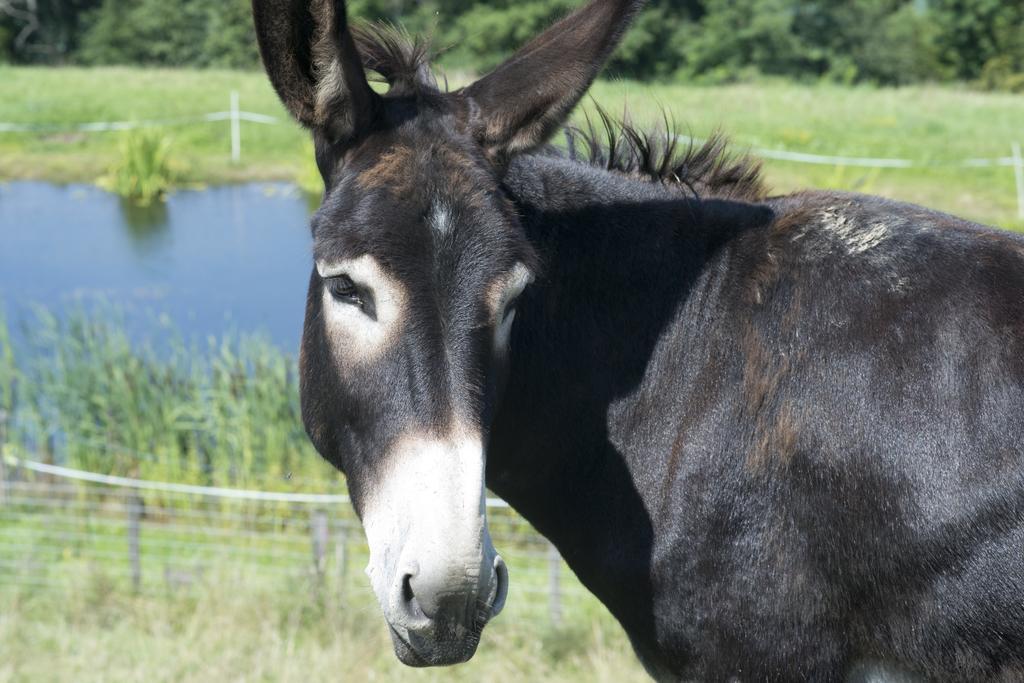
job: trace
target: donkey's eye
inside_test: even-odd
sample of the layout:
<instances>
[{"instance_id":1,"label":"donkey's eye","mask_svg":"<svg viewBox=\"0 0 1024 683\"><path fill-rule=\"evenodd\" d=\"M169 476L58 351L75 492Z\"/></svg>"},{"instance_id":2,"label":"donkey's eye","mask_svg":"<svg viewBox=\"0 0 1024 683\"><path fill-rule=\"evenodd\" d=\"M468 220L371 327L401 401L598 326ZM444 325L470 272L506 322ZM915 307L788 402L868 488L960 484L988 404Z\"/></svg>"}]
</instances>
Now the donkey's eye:
<instances>
[{"instance_id":1,"label":"donkey's eye","mask_svg":"<svg viewBox=\"0 0 1024 683\"><path fill-rule=\"evenodd\" d=\"M375 302L371 292L368 288L357 286L348 275L339 275L325 278L327 288L334 300L341 303L358 307L366 316L373 320L377 321L377 314Z\"/></svg>"},{"instance_id":2,"label":"donkey's eye","mask_svg":"<svg viewBox=\"0 0 1024 683\"><path fill-rule=\"evenodd\" d=\"M362 306L363 302L358 289L353 282L348 276L341 275L327 278L327 286L333 298L338 301L355 305Z\"/></svg>"}]
</instances>

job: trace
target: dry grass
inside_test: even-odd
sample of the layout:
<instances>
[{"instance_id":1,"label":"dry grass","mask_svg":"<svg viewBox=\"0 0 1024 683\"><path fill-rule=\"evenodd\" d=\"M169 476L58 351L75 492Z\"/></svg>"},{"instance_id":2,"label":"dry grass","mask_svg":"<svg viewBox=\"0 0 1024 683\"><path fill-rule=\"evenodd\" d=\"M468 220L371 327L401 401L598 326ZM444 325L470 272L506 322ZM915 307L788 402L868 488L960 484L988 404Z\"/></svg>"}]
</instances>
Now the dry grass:
<instances>
[{"instance_id":1,"label":"dry grass","mask_svg":"<svg viewBox=\"0 0 1024 683\"><path fill-rule=\"evenodd\" d=\"M449 668L420 670L404 667L394 658L384 624L375 606L364 603L357 609L344 609L334 599L318 599L308 586L246 582L225 571L201 585L170 595L133 596L119 591L102 573L86 573L76 585L44 590L0 588L0 681L143 681L150 683L165 681L298 681L323 680L360 681L603 681L618 683L647 680L619 628L608 617L573 621L561 628L496 620L485 632L478 654L467 664Z\"/></svg>"}]
</instances>

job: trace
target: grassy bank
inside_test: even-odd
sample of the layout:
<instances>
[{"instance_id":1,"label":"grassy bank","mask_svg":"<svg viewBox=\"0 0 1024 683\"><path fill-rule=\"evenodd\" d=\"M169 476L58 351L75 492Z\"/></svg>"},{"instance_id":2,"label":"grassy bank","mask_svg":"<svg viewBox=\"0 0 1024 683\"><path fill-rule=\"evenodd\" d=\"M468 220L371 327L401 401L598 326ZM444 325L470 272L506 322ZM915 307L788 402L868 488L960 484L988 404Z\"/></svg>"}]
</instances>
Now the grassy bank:
<instances>
[{"instance_id":1,"label":"grassy bank","mask_svg":"<svg viewBox=\"0 0 1024 683\"><path fill-rule=\"evenodd\" d=\"M953 164L967 158L1008 157L1011 143L1022 138L1021 96L981 93L945 87L887 89L770 83L716 87L641 84L627 81L602 81L592 91L594 101L615 112L627 105L638 123L657 121L662 107L669 111L683 131L700 138L717 129L729 134L739 150L761 147L829 155L910 159L935 165L927 168L877 169L810 165L784 161L766 161L766 177L777 192L808 187L829 187L864 191L921 203L980 221L1020 229L1011 168L956 168ZM278 126L242 122L242 161L232 165L227 121L166 125L187 179L201 184L263 179L294 180L309 173L310 151L304 132L288 120L262 72L151 70L124 68L80 69L0 68L0 121L64 128L81 122L187 118L228 108L229 91L238 90L242 109L280 118ZM119 132L42 131L31 133L0 133L0 179L31 178L62 181L94 181L117 159Z\"/></svg>"}]
</instances>

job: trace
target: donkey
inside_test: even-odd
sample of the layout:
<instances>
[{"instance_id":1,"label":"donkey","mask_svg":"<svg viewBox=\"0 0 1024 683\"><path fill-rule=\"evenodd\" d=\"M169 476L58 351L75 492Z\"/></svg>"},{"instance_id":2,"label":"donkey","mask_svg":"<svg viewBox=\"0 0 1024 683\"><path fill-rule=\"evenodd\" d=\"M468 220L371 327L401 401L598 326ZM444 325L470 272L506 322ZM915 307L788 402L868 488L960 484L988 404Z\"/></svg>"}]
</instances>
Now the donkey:
<instances>
[{"instance_id":1,"label":"donkey","mask_svg":"<svg viewBox=\"0 0 1024 683\"><path fill-rule=\"evenodd\" d=\"M575 133L568 153L546 147L591 83L642 3L632 0L590 0L472 85L450 92L433 78L424 46L392 29L350 27L340 0L252 0L259 44L269 78L291 114L311 131L326 191L312 222L313 254L300 356L303 421L316 450L345 474L371 550L368 573L400 660L414 666L453 664L473 656L485 625L505 603L510 578L487 533L484 485L498 493L556 545L577 575L620 622L650 675L662 680L1024 680L1024 239L909 204L835 191L767 197L752 161L730 156L718 142L697 150L675 150L633 129L613 130L607 146ZM366 79L369 70L387 82L375 90Z\"/></svg>"}]
</instances>

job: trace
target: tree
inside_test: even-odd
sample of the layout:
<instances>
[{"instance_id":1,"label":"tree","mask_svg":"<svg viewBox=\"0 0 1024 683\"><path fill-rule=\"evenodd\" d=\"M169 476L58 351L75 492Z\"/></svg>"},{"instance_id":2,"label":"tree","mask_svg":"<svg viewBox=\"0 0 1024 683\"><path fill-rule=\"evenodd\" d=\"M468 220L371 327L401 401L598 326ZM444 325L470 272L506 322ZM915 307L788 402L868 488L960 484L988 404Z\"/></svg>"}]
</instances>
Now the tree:
<instances>
[{"instance_id":1,"label":"tree","mask_svg":"<svg viewBox=\"0 0 1024 683\"><path fill-rule=\"evenodd\" d=\"M1002 56L1012 62L1024 61L1024 3L1001 0L935 0L933 11L938 30L937 41L943 62L950 66L955 76L961 79L976 79L989 61ZM1024 62L1018 67L1024 69Z\"/></svg>"},{"instance_id":2,"label":"tree","mask_svg":"<svg viewBox=\"0 0 1024 683\"><path fill-rule=\"evenodd\" d=\"M222 0L217 3L211 3L207 9L208 16L205 39L202 51L202 65L229 68L258 68L260 63L254 27L251 17L251 7L250 0Z\"/></svg>"},{"instance_id":3,"label":"tree","mask_svg":"<svg viewBox=\"0 0 1024 683\"><path fill-rule=\"evenodd\" d=\"M9 60L22 62L45 61L63 61L76 49L81 31L81 18L98 4L99 0L0 0L0 55L6 54Z\"/></svg>"}]
</instances>

